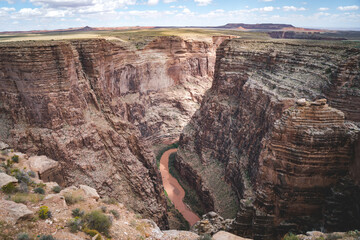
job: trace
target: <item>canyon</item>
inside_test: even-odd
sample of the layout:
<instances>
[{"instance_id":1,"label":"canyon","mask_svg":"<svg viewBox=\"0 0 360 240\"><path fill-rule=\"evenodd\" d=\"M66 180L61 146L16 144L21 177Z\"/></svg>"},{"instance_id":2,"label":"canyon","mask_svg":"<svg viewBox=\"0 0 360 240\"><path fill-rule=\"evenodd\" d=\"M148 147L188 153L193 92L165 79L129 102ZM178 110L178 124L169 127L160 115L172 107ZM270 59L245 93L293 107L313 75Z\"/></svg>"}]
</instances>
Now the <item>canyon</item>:
<instances>
[{"instance_id":1,"label":"canyon","mask_svg":"<svg viewBox=\"0 0 360 240\"><path fill-rule=\"evenodd\" d=\"M30 155L34 154L45 155L59 162L59 173L62 177L60 185L65 186L81 183L93 187L101 194L121 200L127 207L155 220L163 228L167 228L166 202L160 175L156 165L154 155L150 146L155 143L176 139L200 103L203 93L210 85L214 69L216 48L226 37L210 37L199 41L177 37L158 37L142 50L123 42L98 39L63 41L34 41L3 43L0 46L0 138L15 149Z\"/></svg>"},{"instance_id":2,"label":"canyon","mask_svg":"<svg viewBox=\"0 0 360 240\"><path fill-rule=\"evenodd\" d=\"M235 218L232 229L236 234L257 239L279 239L288 232L304 232L312 229L339 230L348 230L355 226L359 226L359 187L358 182L359 168L355 168L359 163L358 155L360 103L360 52L356 45L328 42L302 41L270 41L233 39L225 41L218 50L214 79L211 89L207 91L200 107L182 133L177 154L177 164L182 171L182 177L187 178L195 185L204 202L211 202L213 209L225 218Z\"/></svg>"},{"instance_id":3,"label":"canyon","mask_svg":"<svg viewBox=\"0 0 360 240\"><path fill-rule=\"evenodd\" d=\"M155 156L162 147L180 139L174 166L183 178L194 187L208 213L196 226L212 219L223 221L211 234L219 230L226 230L241 236L256 239L279 239L290 231L302 233L309 230L346 231L360 226L360 88L360 52L358 43L347 42L267 39L234 39L234 36L216 35L201 36L186 34L182 36L156 36L140 44L131 44L123 39L105 38L0 43L0 140L15 149L30 155L45 155L57 162L56 171L42 175L49 181L55 181L63 187L82 184L92 187L103 197L115 198L131 210L155 221L162 230L169 227L166 198L160 172L156 165Z\"/></svg>"}]
</instances>

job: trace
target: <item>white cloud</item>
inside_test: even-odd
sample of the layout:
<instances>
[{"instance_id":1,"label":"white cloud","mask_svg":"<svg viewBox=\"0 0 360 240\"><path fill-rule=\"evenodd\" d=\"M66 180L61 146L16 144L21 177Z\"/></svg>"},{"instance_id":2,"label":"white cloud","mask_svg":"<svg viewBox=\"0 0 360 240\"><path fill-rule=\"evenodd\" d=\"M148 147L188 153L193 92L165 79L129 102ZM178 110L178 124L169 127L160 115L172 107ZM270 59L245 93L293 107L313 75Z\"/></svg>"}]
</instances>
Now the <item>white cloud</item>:
<instances>
[{"instance_id":1,"label":"white cloud","mask_svg":"<svg viewBox=\"0 0 360 240\"><path fill-rule=\"evenodd\" d=\"M294 6L283 6L283 10L286 11L302 11L307 10L303 7L300 7L298 8Z\"/></svg>"},{"instance_id":2,"label":"white cloud","mask_svg":"<svg viewBox=\"0 0 360 240\"><path fill-rule=\"evenodd\" d=\"M264 2L272 2L274 0L261 0Z\"/></svg>"},{"instance_id":3,"label":"white cloud","mask_svg":"<svg viewBox=\"0 0 360 240\"><path fill-rule=\"evenodd\" d=\"M261 11L269 12L274 10L274 7L270 6L266 6L268 7L260 8L260 12Z\"/></svg>"},{"instance_id":4,"label":"white cloud","mask_svg":"<svg viewBox=\"0 0 360 240\"><path fill-rule=\"evenodd\" d=\"M183 13L187 14L192 12L187 8L184 8L183 11Z\"/></svg>"},{"instance_id":5,"label":"white cloud","mask_svg":"<svg viewBox=\"0 0 360 240\"><path fill-rule=\"evenodd\" d=\"M205 6L209 5L212 1L213 0L194 0L197 4L199 6Z\"/></svg>"},{"instance_id":6,"label":"white cloud","mask_svg":"<svg viewBox=\"0 0 360 240\"><path fill-rule=\"evenodd\" d=\"M328 11L330 9L326 7L322 7L317 10L322 11Z\"/></svg>"},{"instance_id":7,"label":"white cloud","mask_svg":"<svg viewBox=\"0 0 360 240\"><path fill-rule=\"evenodd\" d=\"M355 5L351 5L353 6L340 6L336 9L343 11L356 10L360 9L359 8L359 6Z\"/></svg>"},{"instance_id":8,"label":"white cloud","mask_svg":"<svg viewBox=\"0 0 360 240\"><path fill-rule=\"evenodd\" d=\"M15 8L2 7L1 6L0 11L8 12L12 11L15 11Z\"/></svg>"},{"instance_id":9,"label":"white cloud","mask_svg":"<svg viewBox=\"0 0 360 240\"><path fill-rule=\"evenodd\" d=\"M33 8L23 8L18 11L19 15L25 17L34 16L38 16L42 14L39 8L31 9Z\"/></svg>"},{"instance_id":10,"label":"white cloud","mask_svg":"<svg viewBox=\"0 0 360 240\"><path fill-rule=\"evenodd\" d=\"M159 2L159 0L148 0L148 5L157 5Z\"/></svg>"},{"instance_id":11,"label":"white cloud","mask_svg":"<svg viewBox=\"0 0 360 240\"><path fill-rule=\"evenodd\" d=\"M169 3L176 2L176 0L163 0L164 3Z\"/></svg>"}]
</instances>

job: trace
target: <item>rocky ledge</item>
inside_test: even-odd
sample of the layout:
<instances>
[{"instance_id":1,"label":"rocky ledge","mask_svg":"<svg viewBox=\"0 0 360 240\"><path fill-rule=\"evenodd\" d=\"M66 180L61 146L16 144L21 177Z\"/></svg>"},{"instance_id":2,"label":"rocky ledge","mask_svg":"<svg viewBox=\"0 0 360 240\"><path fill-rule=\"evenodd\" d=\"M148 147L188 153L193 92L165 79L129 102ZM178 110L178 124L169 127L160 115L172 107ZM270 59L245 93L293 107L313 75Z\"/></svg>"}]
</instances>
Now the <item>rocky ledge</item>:
<instances>
[{"instance_id":1,"label":"rocky ledge","mask_svg":"<svg viewBox=\"0 0 360 240\"><path fill-rule=\"evenodd\" d=\"M356 142L359 138L360 94L360 51L356 44L335 42L291 41L278 40L266 41L232 39L225 41L217 51L214 82L211 88L206 94L200 107L182 133L177 158L178 166L186 166L187 172L191 172L203 201L210 197L213 209L226 218L235 218L232 231L239 235L257 239L276 239L282 237L288 231L301 232L318 228L346 230L343 226L357 221L359 214L357 177L359 173L359 148ZM350 196L349 201L343 201L341 196ZM352 215L338 213L345 213L351 211Z\"/></svg>"}]
</instances>

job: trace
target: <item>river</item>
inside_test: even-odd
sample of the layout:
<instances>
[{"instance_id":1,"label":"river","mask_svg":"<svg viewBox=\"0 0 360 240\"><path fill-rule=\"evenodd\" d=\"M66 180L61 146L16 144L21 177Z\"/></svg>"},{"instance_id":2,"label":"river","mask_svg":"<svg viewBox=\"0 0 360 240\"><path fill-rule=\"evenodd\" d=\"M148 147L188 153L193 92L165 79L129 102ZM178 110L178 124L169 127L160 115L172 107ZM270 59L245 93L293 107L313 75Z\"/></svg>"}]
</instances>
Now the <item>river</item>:
<instances>
[{"instance_id":1,"label":"river","mask_svg":"<svg viewBox=\"0 0 360 240\"><path fill-rule=\"evenodd\" d=\"M191 226L201 219L182 201L186 193L179 183L169 172L169 157L172 153L177 152L177 149L170 149L163 154L160 160L160 170L162 177L163 184L166 191L170 200L171 200L175 207L184 217L190 224Z\"/></svg>"}]
</instances>

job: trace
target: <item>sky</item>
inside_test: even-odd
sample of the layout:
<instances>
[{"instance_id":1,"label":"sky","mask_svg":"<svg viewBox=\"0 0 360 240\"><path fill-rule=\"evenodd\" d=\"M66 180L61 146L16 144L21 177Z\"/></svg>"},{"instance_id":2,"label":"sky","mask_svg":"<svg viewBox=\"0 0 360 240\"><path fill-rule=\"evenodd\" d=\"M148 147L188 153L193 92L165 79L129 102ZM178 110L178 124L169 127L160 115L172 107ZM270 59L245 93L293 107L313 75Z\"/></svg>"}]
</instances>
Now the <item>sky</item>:
<instances>
[{"instance_id":1,"label":"sky","mask_svg":"<svg viewBox=\"0 0 360 240\"><path fill-rule=\"evenodd\" d=\"M0 31L44 30L48 30L87 26L94 27L150 26L218 26L230 23L282 23L291 24L297 27L303 27L346 30L351 29L360 31L360 0L238 0L0 0Z\"/></svg>"}]
</instances>

